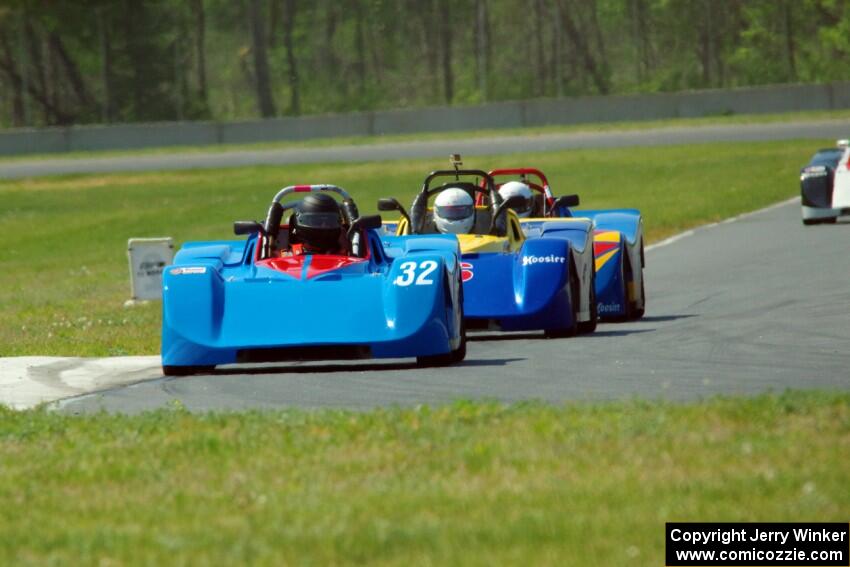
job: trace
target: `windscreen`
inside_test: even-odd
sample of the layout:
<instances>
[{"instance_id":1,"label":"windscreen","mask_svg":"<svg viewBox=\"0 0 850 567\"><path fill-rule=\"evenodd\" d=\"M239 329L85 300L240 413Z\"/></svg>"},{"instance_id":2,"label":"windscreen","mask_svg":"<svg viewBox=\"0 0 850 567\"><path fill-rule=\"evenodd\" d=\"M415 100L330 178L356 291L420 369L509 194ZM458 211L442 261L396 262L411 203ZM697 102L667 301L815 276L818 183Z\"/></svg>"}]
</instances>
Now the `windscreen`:
<instances>
[{"instance_id":1,"label":"windscreen","mask_svg":"<svg viewBox=\"0 0 850 567\"><path fill-rule=\"evenodd\" d=\"M820 165L827 166L834 168L837 166L840 159L843 154L844 150L839 148L832 148L820 150L813 156L808 165L811 166L816 166Z\"/></svg>"}]
</instances>

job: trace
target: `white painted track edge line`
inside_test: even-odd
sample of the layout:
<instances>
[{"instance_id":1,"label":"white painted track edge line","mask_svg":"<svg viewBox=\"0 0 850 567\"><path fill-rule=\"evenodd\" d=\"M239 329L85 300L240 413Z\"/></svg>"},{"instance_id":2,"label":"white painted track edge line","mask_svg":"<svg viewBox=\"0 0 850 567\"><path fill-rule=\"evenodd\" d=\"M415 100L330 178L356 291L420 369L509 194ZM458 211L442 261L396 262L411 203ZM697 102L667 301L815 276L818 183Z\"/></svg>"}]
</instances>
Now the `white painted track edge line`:
<instances>
[{"instance_id":1,"label":"white painted track edge line","mask_svg":"<svg viewBox=\"0 0 850 567\"><path fill-rule=\"evenodd\" d=\"M778 202L756 210L747 212L719 221L695 227L669 237L646 247L644 251L649 252L655 249L667 246L684 238L691 236L696 233L714 228L718 226L732 223L756 215L801 201L799 195L794 197Z\"/></svg>"}]
</instances>

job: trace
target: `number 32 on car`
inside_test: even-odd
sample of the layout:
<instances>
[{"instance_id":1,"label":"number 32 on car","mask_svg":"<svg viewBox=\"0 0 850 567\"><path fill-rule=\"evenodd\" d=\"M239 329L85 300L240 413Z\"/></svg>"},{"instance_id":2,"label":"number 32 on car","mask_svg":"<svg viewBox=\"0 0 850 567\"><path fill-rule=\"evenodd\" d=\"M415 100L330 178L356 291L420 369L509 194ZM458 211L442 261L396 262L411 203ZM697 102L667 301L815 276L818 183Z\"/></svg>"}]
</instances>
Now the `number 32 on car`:
<instances>
[{"instance_id":1,"label":"number 32 on car","mask_svg":"<svg viewBox=\"0 0 850 567\"><path fill-rule=\"evenodd\" d=\"M410 261L402 263L400 267L401 274L392 282L396 285L404 287L412 285L432 285L435 281L429 277L437 268L438 264L432 260L426 260L418 263Z\"/></svg>"}]
</instances>

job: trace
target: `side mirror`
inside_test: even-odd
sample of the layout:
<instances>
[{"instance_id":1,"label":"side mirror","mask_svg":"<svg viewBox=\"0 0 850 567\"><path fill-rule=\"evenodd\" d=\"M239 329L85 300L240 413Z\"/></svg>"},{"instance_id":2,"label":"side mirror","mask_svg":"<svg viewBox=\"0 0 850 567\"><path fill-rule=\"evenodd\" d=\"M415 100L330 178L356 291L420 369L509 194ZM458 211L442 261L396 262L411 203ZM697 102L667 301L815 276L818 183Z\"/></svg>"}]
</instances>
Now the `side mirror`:
<instances>
[{"instance_id":1,"label":"side mirror","mask_svg":"<svg viewBox=\"0 0 850 567\"><path fill-rule=\"evenodd\" d=\"M385 211L402 210L402 207L398 200L394 198L380 198L378 201L378 211Z\"/></svg>"},{"instance_id":2,"label":"side mirror","mask_svg":"<svg viewBox=\"0 0 850 567\"><path fill-rule=\"evenodd\" d=\"M565 207L569 208L579 206L580 201L579 196L574 194L575 195L567 195L559 197L556 199L551 209L557 209Z\"/></svg>"},{"instance_id":3,"label":"side mirror","mask_svg":"<svg viewBox=\"0 0 850 567\"><path fill-rule=\"evenodd\" d=\"M367 215L365 216L361 216L352 223L352 229L358 229L356 230L365 229L367 230L372 229L379 229L382 225L382 219L380 215Z\"/></svg>"},{"instance_id":4,"label":"side mirror","mask_svg":"<svg viewBox=\"0 0 850 567\"><path fill-rule=\"evenodd\" d=\"M237 235L249 235L255 233L265 234L265 230L262 224L256 221L235 221L233 226L234 234Z\"/></svg>"},{"instance_id":5,"label":"side mirror","mask_svg":"<svg viewBox=\"0 0 850 567\"><path fill-rule=\"evenodd\" d=\"M378 211L398 211L404 219L406 219L410 226L410 218L407 212L397 199L393 198L380 198L378 201Z\"/></svg>"},{"instance_id":6,"label":"side mirror","mask_svg":"<svg viewBox=\"0 0 850 567\"><path fill-rule=\"evenodd\" d=\"M362 216L356 219L351 225L347 232L349 240L360 230L379 229L382 225L382 219L380 215L369 215L365 216ZM359 255L356 250L354 255Z\"/></svg>"}]
</instances>

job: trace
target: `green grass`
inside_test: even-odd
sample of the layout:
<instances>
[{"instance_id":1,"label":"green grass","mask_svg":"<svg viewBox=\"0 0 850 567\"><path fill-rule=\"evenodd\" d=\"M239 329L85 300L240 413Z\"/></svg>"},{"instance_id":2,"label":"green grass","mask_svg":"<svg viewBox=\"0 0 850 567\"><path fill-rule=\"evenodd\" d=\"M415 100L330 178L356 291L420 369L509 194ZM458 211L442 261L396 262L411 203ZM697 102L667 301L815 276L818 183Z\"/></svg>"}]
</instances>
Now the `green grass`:
<instances>
[{"instance_id":1,"label":"green grass","mask_svg":"<svg viewBox=\"0 0 850 567\"><path fill-rule=\"evenodd\" d=\"M850 472L850 394L798 392L747 399L726 399L686 405L640 402L570 405L562 407L457 402L444 408L381 409L367 413L339 411L297 411L194 415L178 409L128 416L104 414L72 417L44 411L0 412L0 565L336 565L663 565L665 521L847 521L850 509L847 479Z\"/></svg>"},{"instance_id":2,"label":"green grass","mask_svg":"<svg viewBox=\"0 0 850 567\"><path fill-rule=\"evenodd\" d=\"M329 182L348 188L361 205L362 212L374 211L378 196L395 196L409 204L427 171L445 166L442 159L417 161L358 164L328 164L118 175L69 176L0 182L0 346L0 355L93 355L156 354L159 349L159 305L155 303L128 309L121 307L130 293L125 243L129 237L173 236L177 242L229 238L233 219L262 219L276 189L291 183ZM670 147L566 151L514 156L478 157L466 160L469 167L537 166L547 173L556 194L579 193L586 208L637 207L643 212L650 242L696 225L719 220L793 196L797 191L797 169L820 144L816 141L785 141L773 143L716 144Z\"/></svg>"},{"instance_id":3,"label":"green grass","mask_svg":"<svg viewBox=\"0 0 850 567\"><path fill-rule=\"evenodd\" d=\"M7 162L64 158L71 159L185 153L202 153L231 151L316 148L343 145L362 145L416 141L445 140L447 136L467 138L481 138L497 136L536 135L588 132L627 131L661 128L768 123L810 120L837 120L850 118L850 110L833 110L829 111L809 111L773 114L755 114L721 115L692 118L618 122L610 122L503 129L488 129L458 132L426 132L407 134L322 138L299 141L284 141L241 144L225 144L198 146L157 147L132 150L86 151L0 156L0 163Z\"/></svg>"}]
</instances>

